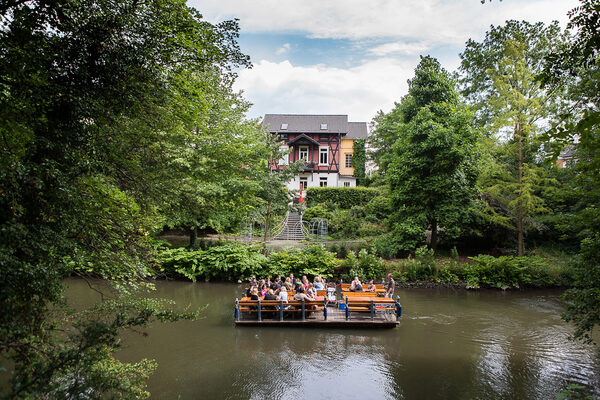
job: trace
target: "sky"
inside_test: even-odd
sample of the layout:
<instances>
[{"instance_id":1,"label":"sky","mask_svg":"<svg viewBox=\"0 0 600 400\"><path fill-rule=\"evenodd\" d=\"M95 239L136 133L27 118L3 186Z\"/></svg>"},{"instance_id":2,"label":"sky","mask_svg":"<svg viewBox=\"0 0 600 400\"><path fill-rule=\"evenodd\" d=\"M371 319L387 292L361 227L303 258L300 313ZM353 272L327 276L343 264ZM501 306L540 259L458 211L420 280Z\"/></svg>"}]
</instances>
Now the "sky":
<instances>
[{"instance_id":1,"label":"sky","mask_svg":"<svg viewBox=\"0 0 600 400\"><path fill-rule=\"evenodd\" d=\"M488 0L483 4L478 0L188 0L188 5L198 9L207 21L214 23L238 17L241 30L239 41L242 52L250 56L253 68L240 71L235 86L253 105L248 114L249 118L260 118L267 113L306 114L347 114L350 121L370 122L379 110L388 113L407 92L407 80L412 77L421 55L435 56L448 71L455 71L460 63L460 54L469 38L480 42L491 25L501 25L509 19L549 23L556 19L564 29L568 21L567 12L579 4L577 0Z\"/></svg>"}]
</instances>

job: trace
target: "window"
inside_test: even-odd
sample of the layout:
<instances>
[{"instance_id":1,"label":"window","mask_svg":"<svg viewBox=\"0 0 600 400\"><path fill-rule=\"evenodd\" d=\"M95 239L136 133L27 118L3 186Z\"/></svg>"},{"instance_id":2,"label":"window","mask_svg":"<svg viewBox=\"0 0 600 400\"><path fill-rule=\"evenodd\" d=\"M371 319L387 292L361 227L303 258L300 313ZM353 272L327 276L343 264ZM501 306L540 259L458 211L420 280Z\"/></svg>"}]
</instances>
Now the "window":
<instances>
[{"instance_id":1,"label":"window","mask_svg":"<svg viewBox=\"0 0 600 400\"><path fill-rule=\"evenodd\" d=\"M308 161L308 157L309 153L308 150L308 146L300 146L299 149L299 160L303 159L306 161Z\"/></svg>"},{"instance_id":2,"label":"window","mask_svg":"<svg viewBox=\"0 0 600 400\"><path fill-rule=\"evenodd\" d=\"M328 157L329 155L329 148L326 146L322 146L324 147L319 147L319 165L328 165L329 163Z\"/></svg>"},{"instance_id":3,"label":"window","mask_svg":"<svg viewBox=\"0 0 600 400\"><path fill-rule=\"evenodd\" d=\"M328 129L328 125L325 123L326 124L321 124L320 127L321 130L326 130Z\"/></svg>"},{"instance_id":4,"label":"window","mask_svg":"<svg viewBox=\"0 0 600 400\"><path fill-rule=\"evenodd\" d=\"M281 159L279 159L279 165L288 165L289 163L289 150L288 146L282 146L278 149L283 153Z\"/></svg>"},{"instance_id":5,"label":"window","mask_svg":"<svg viewBox=\"0 0 600 400\"><path fill-rule=\"evenodd\" d=\"M327 177L320 177L320 187L327 187Z\"/></svg>"},{"instance_id":6,"label":"window","mask_svg":"<svg viewBox=\"0 0 600 400\"><path fill-rule=\"evenodd\" d=\"M288 128L288 124L286 123L282 123L281 126L281 130L287 130Z\"/></svg>"},{"instance_id":7,"label":"window","mask_svg":"<svg viewBox=\"0 0 600 400\"><path fill-rule=\"evenodd\" d=\"M307 186L307 178L305 177L300 177L300 190L302 191L306 190Z\"/></svg>"},{"instance_id":8,"label":"window","mask_svg":"<svg viewBox=\"0 0 600 400\"><path fill-rule=\"evenodd\" d=\"M352 154L348 153L346 154L345 155L345 167L348 168L352 168Z\"/></svg>"},{"instance_id":9,"label":"window","mask_svg":"<svg viewBox=\"0 0 600 400\"><path fill-rule=\"evenodd\" d=\"M344 182L344 187L350 187L350 182Z\"/></svg>"},{"instance_id":10,"label":"window","mask_svg":"<svg viewBox=\"0 0 600 400\"><path fill-rule=\"evenodd\" d=\"M279 140L283 141L287 141L288 139L288 135L286 134L279 134Z\"/></svg>"}]
</instances>

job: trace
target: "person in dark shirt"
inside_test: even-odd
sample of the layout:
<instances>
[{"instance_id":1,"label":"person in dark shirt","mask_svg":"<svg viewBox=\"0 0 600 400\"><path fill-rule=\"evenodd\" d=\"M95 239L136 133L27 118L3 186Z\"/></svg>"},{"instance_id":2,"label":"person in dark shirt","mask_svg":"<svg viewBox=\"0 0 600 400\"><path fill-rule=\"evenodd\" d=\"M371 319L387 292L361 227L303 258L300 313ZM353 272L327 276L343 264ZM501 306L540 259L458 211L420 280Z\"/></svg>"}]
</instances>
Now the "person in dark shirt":
<instances>
[{"instance_id":1,"label":"person in dark shirt","mask_svg":"<svg viewBox=\"0 0 600 400\"><path fill-rule=\"evenodd\" d=\"M268 289L264 297L264 300L277 300L277 296L275 296L274 291L272 289Z\"/></svg>"},{"instance_id":2,"label":"person in dark shirt","mask_svg":"<svg viewBox=\"0 0 600 400\"><path fill-rule=\"evenodd\" d=\"M258 288L256 286L252 286L250 289L250 300L259 300L258 292Z\"/></svg>"}]
</instances>

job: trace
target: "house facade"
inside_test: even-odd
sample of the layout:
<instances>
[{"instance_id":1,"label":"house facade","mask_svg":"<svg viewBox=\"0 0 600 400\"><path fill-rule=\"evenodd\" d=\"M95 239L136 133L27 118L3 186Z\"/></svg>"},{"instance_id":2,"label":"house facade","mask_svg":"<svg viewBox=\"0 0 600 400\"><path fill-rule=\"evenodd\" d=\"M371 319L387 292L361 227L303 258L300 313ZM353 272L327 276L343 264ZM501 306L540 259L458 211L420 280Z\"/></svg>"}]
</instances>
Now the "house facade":
<instances>
[{"instance_id":1,"label":"house facade","mask_svg":"<svg viewBox=\"0 0 600 400\"><path fill-rule=\"evenodd\" d=\"M365 122L348 122L348 115L309 115L287 114L266 114L262 124L268 131L277 136L281 142L281 150L288 153L274 168L278 170L285 168L290 163L303 159L303 170L292 180L287 185L290 190L304 190L309 187L356 187L356 180L352 166L353 148L354 140L360 138L367 139L367 126Z\"/></svg>"}]
</instances>

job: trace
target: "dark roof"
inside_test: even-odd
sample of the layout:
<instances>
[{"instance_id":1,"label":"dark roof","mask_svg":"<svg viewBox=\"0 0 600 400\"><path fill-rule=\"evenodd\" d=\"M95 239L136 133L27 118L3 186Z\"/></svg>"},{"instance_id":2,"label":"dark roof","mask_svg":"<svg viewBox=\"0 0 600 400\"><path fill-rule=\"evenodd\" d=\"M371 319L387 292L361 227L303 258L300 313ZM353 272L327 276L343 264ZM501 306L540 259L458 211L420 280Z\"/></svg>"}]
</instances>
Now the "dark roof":
<instances>
[{"instance_id":1,"label":"dark roof","mask_svg":"<svg viewBox=\"0 0 600 400\"><path fill-rule=\"evenodd\" d=\"M316 141L305 134L302 134L291 140L286 144L291 145L292 145L296 143L301 144L308 144L319 145L319 142Z\"/></svg>"},{"instance_id":2,"label":"dark roof","mask_svg":"<svg viewBox=\"0 0 600 400\"><path fill-rule=\"evenodd\" d=\"M267 127L270 132L285 133L347 133L349 128L347 115L312 115L290 114L266 114L261 125ZM327 124L327 129L321 129L321 124ZM287 124L287 129L281 129L282 124Z\"/></svg>"},{"instance_id":3,"label":"dark roof","mask_svg":"<svg viewBox=\"0 0 600 400\"><path fill-rule=\"evenodd\" d=\"M366 139L368 134L366 122L350 122L348 123L349 127L349 130L344 139L355 139L359 138Z\"/></svg>"}]
</instances>

